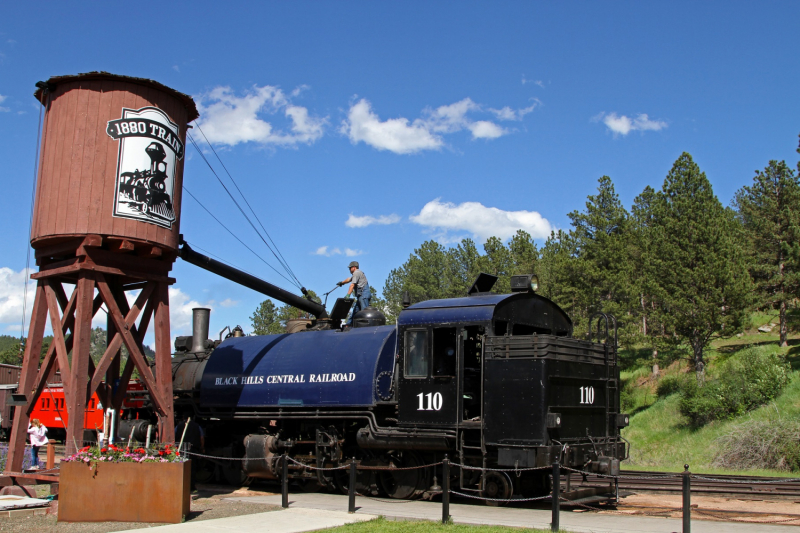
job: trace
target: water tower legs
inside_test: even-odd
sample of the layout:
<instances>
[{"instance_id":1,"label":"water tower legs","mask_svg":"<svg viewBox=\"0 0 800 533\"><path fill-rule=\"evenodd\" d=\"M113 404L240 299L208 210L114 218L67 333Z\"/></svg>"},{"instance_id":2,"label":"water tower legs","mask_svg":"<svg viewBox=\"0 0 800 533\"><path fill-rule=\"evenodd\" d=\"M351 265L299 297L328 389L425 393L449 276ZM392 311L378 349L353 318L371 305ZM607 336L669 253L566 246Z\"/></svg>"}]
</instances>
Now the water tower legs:
<instances>
[{"instance_id":1,"label":"water tower legs","mask_svg":"<svg viewBox=\"0 0 800 533\"><path fill-rule=\"evenodd\" d=\"M18 393L26 395L26 405L16 407L6 472L18 472L22 469L29 416L56 367L60 370L64 387L66 428L66 454L72 454L83 446L85 413L88 401L96 390L102 403L119 411L123 406L129 382L135 369L146 389L158 417L159 441L174 442L174 421L172 401L172 385L168 287L175 280L166 276L171 262L159 273L145 273L100 265L88 259L65 266L56 264L46 266L31 277L38 281ZM108 317L107 349L95 364L90 354L91 322L102 305L106 308ZM142 344L151 319L154 325L155 347L154 373L144 354ZM53 341L40 365L39 361L45 327L48 317L53 330ZM129 305L126 295L127 291L140 291L133 304ZM76 287L68 299L64 288L65 282ZM124 344L129 355L123 368L121 348Z\"/></svg>"}]
</instances>

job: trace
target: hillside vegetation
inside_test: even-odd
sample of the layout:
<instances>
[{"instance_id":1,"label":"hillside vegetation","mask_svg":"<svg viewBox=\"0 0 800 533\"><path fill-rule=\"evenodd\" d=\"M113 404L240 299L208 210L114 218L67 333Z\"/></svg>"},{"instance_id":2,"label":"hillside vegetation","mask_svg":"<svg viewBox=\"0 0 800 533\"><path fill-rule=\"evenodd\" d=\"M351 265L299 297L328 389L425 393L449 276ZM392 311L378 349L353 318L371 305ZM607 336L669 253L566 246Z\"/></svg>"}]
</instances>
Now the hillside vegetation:
<instances>
[{"instance_id":1,"label":"hillside vegetation","mask_svg":"<svg viewBox=\"0 0 800 533\"><path fill-rule=\"evenodd\" d=\"M756 328L775 321L774 314L759 313L751 317L752 326L739 336L714 342L709 353L705 386L700 389L706 395L698 400L696 382L688 351L675 350L657 357L665 365L654 378L651 359L639 357L644 351L629 350L622 353L623 364L627 367L623 372L623 409L632 414L630 426L622 431L623 436L631 442L631 456L624 466L630 469L681 471L686 463L693 472L720 473L745 472L757 475L797 475L800 470L800 312L789 312L789 347L779 348L778 332L762 333Z\"/></svg>"}]
</instances>

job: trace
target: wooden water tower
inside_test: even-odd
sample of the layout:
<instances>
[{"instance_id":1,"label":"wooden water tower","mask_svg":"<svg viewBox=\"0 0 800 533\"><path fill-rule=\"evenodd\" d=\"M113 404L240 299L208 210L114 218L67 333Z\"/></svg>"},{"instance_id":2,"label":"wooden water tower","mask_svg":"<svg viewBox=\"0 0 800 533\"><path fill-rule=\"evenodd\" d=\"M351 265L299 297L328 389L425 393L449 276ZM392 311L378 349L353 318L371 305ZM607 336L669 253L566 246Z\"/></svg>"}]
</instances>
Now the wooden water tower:
<instances>
[{"instance_id":1,"label":"wooden water tower","mask_svg":"<svg viewBox=\"0 0 800 533\"><path fill-rule=\"evenodd\" d=\"M159 437L162 442L174 442L171 371L171 347L168 288L175 280L169 276L178 248L184 150L187 124L199 116L192 98L151 80L96 72L71 76L62 76L38 83L35 95L45 110L31 240L39 271L31 276L37 286L18 393L25 395L25 404L16 407L6 471L20 472L30 414L50 375L58 368L63 379L67 413L67 454L84 445L84 415L90 397L96 390L103 405L119 410L134 368L148 390L159 419ZM96 365L89 355L92 318L103 307L107 314L107 349ZM142 342L152 321L155 335L155 361L146 360ZM40 366L39 356L48 317L54 339ZM121 348L124 344L129 354L126 364L121 365ZM130 306L126 293L137 296ZM70 297L64 286L73 288Z\"/></svg>"}]
</instances>

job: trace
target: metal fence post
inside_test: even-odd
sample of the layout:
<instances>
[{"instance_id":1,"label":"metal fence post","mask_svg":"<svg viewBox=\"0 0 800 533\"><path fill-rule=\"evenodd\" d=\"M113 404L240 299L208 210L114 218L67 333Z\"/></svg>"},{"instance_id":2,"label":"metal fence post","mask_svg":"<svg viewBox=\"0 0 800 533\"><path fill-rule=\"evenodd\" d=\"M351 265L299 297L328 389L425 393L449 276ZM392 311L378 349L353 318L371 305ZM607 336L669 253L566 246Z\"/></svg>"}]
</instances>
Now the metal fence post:
<instances>
[{"instance_id":1,"label":"metal fence post","mask_svg":"<svg viewBox=\"0 0 800 533\"><path fill-rule=\"evenodd\" d=\"M683 474L683 483L682 487L683 491L683 533L690 533L691 531L691 475L688 464L684 465L685 470Z\"/></svg>"},{"instance_id":2,"label":"metal fence post","mask_svg":"<svg viewBox=\"0 0 800 533\"><path fill-rule=\"evenodd\" d=\"M447 455L445 454L442 464L442 523L444 524L448 523L450 517L449 512L449 496L450 488L449 477L450 479L449 470L449 460Z\"/></svg>"},{"instance_id":3,"label":"metal fence post","mask_svg":"<svg viewBox=\"0 0 800 533\"><path fill-rule=\"evenodd\" d=\"M552 465L552 508L551 531L554 532L558 532L560 528L560 494L561 490L560 485L560 467L557 459Z\"/></svg>"},{"instance_id":4,"label":"metal fence post","mask_svg":"<svg viewBox=\"0 0 800 533\"><path fill-rule=\"evenodd\" d=\"M355 513L356 511L355 505L356 495L356 488L357 467L355 457L353 457L350 464L349 483L348 492L349 500L348 513Z\"/></svg>"},{"instance_id":5,"label":"metal fence post","mask_svg":"<svg viewBox=\"0 0 800 533\"><path fill-rule=\"evenodd\" d=\"M285 452L282 457L282 508L289 508L288 489L288 457Z\"/></svg>"}]
</instances>

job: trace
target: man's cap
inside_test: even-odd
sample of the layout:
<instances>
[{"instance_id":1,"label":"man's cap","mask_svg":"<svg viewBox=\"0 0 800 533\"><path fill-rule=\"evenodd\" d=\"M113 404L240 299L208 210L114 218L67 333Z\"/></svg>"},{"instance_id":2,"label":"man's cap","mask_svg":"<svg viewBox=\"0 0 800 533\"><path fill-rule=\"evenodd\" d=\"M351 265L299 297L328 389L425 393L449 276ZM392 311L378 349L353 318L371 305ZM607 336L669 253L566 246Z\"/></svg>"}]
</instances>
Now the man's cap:
<instances>
[{"instance_id":1,"label":"man's cap","mask_svg":"<svg viewBox=\"0 0 800 533\"><path fill-rule=\"evenodd\" d=\"M348 268L355 267L355 268L359 268L359 263L356 261L354 261L349 264Z\"/></svg>"}]
</instances>

